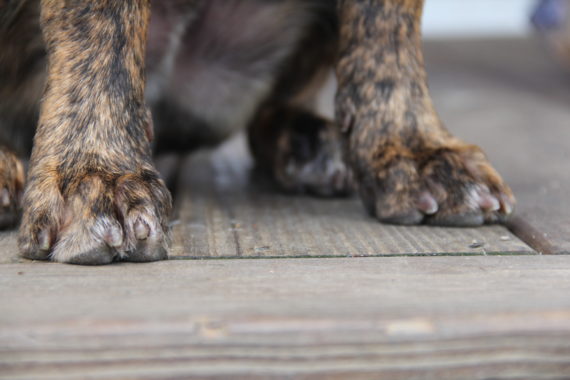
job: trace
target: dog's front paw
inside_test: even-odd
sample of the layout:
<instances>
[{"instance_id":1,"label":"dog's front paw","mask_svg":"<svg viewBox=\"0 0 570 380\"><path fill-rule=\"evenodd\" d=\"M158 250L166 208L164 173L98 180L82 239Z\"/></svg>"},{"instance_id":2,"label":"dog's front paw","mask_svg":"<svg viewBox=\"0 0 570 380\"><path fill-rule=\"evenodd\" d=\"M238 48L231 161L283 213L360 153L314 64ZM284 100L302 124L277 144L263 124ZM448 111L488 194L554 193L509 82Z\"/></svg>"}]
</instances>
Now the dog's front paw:
<instances>
[{"instance_id":1,"label":"dog's front paw","mask_svg":"<svg viewBox=\"0 0 570 380\"><path fill-rule=\"evenodd\" d=\"M24 184L24 169L22 163L13 152L3 147L0 147L0 229L12 227L17 223L19 215L20 205Z\"/></svg>"},{"instance_id":2,"label":"dog's front paw","mask_svg":"<svg viewBox=\"0 0 570 380\"><path fill-rule=\"evenodd\" d=\"M381 221L399 224L418 224L424 222L429 224L453 226L472 226L503 221L512 213L515 201L512 192L493 168L478 147L454 142L438 148L412 150L400 147L386 146L369 154L360 155L359 170L359 191L366 208Z\"/></svg>"},{"instance_id":3,"label":"dog's front paw","mask_svg":"<svg viewBox=\"0 0 570 380\"><path fill-rule=\"evenodd\" d=\"M54 261L77 264L94 265L107 264L114 260L135 261L153 261L166 259L169 240L167 223L171 205L171 197L163 182L152 167L142 167L130 172L117 173L103 170L93 170L68 177L63 173L55 173L48 170L35 170L39 175L32 176L24 197L22 223L19 236L19 246L23 256L32 259L50 259Z\"/></svg>"}]
</instances>

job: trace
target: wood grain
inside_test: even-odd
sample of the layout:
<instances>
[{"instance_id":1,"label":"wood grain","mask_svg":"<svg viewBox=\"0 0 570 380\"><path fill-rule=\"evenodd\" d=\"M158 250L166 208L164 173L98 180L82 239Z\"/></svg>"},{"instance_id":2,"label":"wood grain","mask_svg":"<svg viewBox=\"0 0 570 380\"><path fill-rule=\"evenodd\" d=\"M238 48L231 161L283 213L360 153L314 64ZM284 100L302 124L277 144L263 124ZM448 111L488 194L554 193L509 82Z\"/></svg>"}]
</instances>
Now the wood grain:
<instances>
[{"instance_id":1,"label":"wood grain","mask_svg":"<svg viewBox=\"0 0 570 380\"><path fill-rule=\"evenodd\" d=\"M566 256L479 256L471 257L421 257L173 261L142 265L130 264L100 267L82 267L44 263L0 265L0 379L135 379L231 378L434 379L564 379L570 368L570 260Z\"/></svg>"},{"instance_id":2,"label":"wood grain","mask_svg":"<svg viewBox=\"0 0 570 380\"><path fill-rule=\"evenodd\" d=\"M501 226L488 226L481 228L469 228L403 227L378 223L367 215L359 201L355 198L327 199L281 193L279 189L265 179L255 175L243 138L239 137L212 152L206 152L190 157L184 165L184 174L180 185L179 218L174 225L174 245L171 257L183 258L290 257L425 255L451 254L466 255L504 254L534 254L533 250Z\"/></svg>"}]
</instances>

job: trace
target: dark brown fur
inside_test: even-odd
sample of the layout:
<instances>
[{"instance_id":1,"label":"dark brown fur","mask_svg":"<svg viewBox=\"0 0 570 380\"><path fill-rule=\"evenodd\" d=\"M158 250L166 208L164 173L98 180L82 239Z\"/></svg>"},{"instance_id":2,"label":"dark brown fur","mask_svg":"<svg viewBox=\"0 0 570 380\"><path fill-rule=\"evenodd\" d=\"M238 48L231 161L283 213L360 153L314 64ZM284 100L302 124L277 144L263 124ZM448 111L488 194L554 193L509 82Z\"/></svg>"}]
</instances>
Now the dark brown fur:
<instances>
[{"instance_id":1,"label":"dark brown fur","mask_svg":"<svg viewBox=\"0 0 570 380\"><path fill-rule=\"evenodd\" d=\"M366 206L375 217L386 222L474 225L501 220L513 210L512 194L478 148L461 142L446 131L432 106L421 52L420 23L423 0L302 0L265 1L261 0L174 0L153 2L148 51L144 52L151 4L144 0L42 0L41 5L41 27L46 49L38 36L40 27L33 20L39 8L36 0L23 0L0 5L0 20L8 20L0 30L0 46L10 47L0 52L0 78L11 78L0 85L0 137L7 148L17 131L30 133L40 96L38 89L46 82L29 170L19 242L24 257L84 264L102 264L117 260L146 261L166 258L168 243L167 220L172 200L151 162L152 143L155 151L188 150L204 144L216 144L237 128L248 126L251 149L259 165L286 189L325 195L345 194L351 190L353 179ZM8 195L0 194L6 220L15 216L22 181L21 165L5 147L0 150L0 183ZM336 102L337 123L312 114L312 105L331 66L335 66L339 86ZM18 44L14 43L14 33L29 32ZM148 80L145 101L145 58ZM46 51L49 66L44 80ZM152 109L155 131L147 105ZM26 152L24 143L18 153Z\"/></svg>"}]
</instances>

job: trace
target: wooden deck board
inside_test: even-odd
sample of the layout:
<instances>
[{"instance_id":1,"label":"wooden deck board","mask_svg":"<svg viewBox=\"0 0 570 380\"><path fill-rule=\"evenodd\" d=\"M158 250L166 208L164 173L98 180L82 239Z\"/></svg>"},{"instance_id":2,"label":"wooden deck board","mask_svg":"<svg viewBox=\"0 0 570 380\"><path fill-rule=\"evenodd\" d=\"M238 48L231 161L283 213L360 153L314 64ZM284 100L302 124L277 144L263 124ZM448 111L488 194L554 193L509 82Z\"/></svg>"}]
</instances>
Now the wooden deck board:
<instances>
[{"instance_id":1,"label":"wooden deck board","mask_svg":"<svg viewBox=\"0 0 570 380\"><path fill-rule=\"evenodd\" d=\"M464 228L404 227L378 223L366 214L358 199L329 199L283 194L272 184L261 178L257 178L250 169L250 162L243 139L237 138L213 152L191 156L184 165L184 175L181 185L179 204L180 213L174 229L174 245L171 257L193 258L282 257L368 256L397 255L427 255L450 254L468 255L503 254L533 254L533 250L501 226L489 226L481 228Z\"/></svg>"},{"instance_id":2,"label":"wooden deck board","mask_svg":"<svg viewBox=\"0 0 570 380\"><path fill-rule=\"evenodd\" d=\"M70 379L88 374L91 379L140 378L144 379L223 378L231 374L240 378L350 378L373 379L381 375L397 379L468 379L505 378L564 379L570 368L570 258L565 256L500 256L492 257L422 257L171 261L144 265L130 264L101 267L82 267L40 263L0 265L0 379Z\"/></svg>"}]
</instances>

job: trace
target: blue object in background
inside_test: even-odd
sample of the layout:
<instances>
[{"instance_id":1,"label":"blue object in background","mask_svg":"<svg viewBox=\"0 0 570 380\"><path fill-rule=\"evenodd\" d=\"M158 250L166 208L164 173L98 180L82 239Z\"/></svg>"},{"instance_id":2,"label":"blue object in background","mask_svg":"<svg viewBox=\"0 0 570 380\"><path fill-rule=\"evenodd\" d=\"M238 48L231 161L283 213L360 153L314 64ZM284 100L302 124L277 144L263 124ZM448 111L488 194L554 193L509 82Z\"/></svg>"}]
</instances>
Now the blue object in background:
<instances>
[{"instance_id":1,"label":"blue object in background","mask_svg":"<svg viewBox=\"0 0 570 380\"><path fill-rule=\"evenodd\" d=\"M565 7L569 4L564 0L541 0L538 5L531 18L533 25L540 30L551 30L560 28L565 23Z\"/></svg>"}]
</instances>

